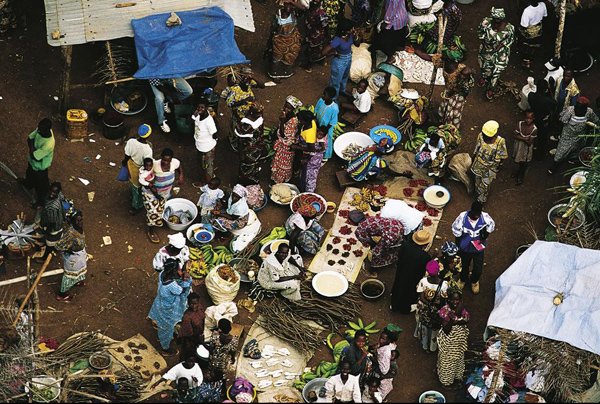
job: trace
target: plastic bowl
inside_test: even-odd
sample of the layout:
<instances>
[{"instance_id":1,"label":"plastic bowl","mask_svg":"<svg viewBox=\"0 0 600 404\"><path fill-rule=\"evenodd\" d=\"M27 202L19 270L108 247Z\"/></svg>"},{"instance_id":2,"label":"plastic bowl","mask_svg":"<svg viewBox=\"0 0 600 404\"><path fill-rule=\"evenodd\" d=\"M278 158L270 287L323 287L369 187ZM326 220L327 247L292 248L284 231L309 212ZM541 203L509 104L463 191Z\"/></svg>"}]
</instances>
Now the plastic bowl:
<instances>
[{"instance_id":1,"label":"plastic bowl","mask_svg":"<svg viewBox=\"0 0 600 404\"><path fill-rule=\"evenodd\" d=\"M95 369L101 370L109 368L112 364L112 359L111 355L105 352L98 352L94 353L90 356L88 361L91 367ZM98 360L102 360L103 359L107 360L105 365L99 365L96 363Z\"/></svg>"},{"instance_id":2,"label":"plastic bowl","mask_svg":"<svg viewBox=\"0 0 600 404\"><path fill-rule=\"evenodd\" d=\"M327 297L338 297L344 294L348 290L349 284L347 278L338 272L329 270L327 271L319 272L313 277L311 282L313 288L316 292L322 296ZM339 286L337 290L333 291L328 291L320 289L324 284L329 285L335 284L337 281L338 286Z\"/></svg>"},{"instance_id":3,"label":"plastic bowl","mask_svg":"<svg viewBox=\"0 0 600 404\"><path fill-rule=\"evenodd\" d=\"M446 401L445 396L441 393L437 391L433 390L429 390L422 393L419 398L419 403L424 403L424 400L426 396L430 395L434 395L436 398L438 403L445 403Z\"/></svg>"},{"instance_id":4,"label":"plastic bowl","mask_svg":"<svg viewBox=\"0 0 600 404\"><path fill-rule=\"evenodd\" d=\"M343 151L352 143L364 148L375 144L369 135L361 132L348 132L341 135L335 139L333 146L335 154L339 157L344 160L349 161L349 159L343 157Z\"/></svg>"},{"instance_id":5,"label":"plastic bowl","mask_svg":"<svg viewBox=\"0 0 600 404\"><path fill-rule=\"evenodd\" d=\"M163 218L167 226L171 229L175 231L184 231L193 223L196 218L198 214L198 210L196 205L192 202L186 199L182 198L175 198L168 200L165 204L163 215ZM169 222L165 214L169 206L172 211L185 210L189 210L192 214L192 220L185 224L178 224Z\"/></svg>"},{"instance_id":6,"label":"plastic bowl","mask_svg":"<svg viewBox=\"0 0 600 404\"><path fill-rule=\"evenodd\" d=\"M571 188L575 189L579 186L586 182L587 178L587 171L578 171L571 176L569 182Z\"/></svg>"},{"instance_id":7,"label":"plastic bowl","mask_svg":"<svg viewBox=\"0 0 600 404\"><path fill-rule=\"evenodd\" d=\"M202 223L197 223L189 226L186 232L186 237L191 243L204 244L211 242L215 236L214 230L212 230L212 226ZM212 236L210 239L202 240L194 237L194 232L198 229L203 229L212 234Z\"/></svg>"},{"instance_id":8,"label":"plastic bowl","mask_svg":"<svg viewBox=\"0 0 600 404\"><path fill-rule=\"evenodd\" d=\"M376 300L380 298L384 294L385 290L385 284L377 279L367 279L361 283L360 288L361 294L368 300ZM371 295L366 292L371 284L373 288L374 287L378 287L382 290L377 295Z\"/></svg>"},{"instance_id":9,"label":"plastic bowl","mask_svg":"<svg viewBox=\"0 0 600 404\"><path fill-rule=\"evenodd\" d=\"M295 197L294 197L290 203L290 208L294 214L295 212L294 206L296 202L300 200L299 199L303 198L307 195L312 195L316 196L321 200L321 204L319 209L317 209L317 214L316 218L319 219L326 213L327 209L327 202L324 197L320 195L315 193L306 192L304 193L299 194Z\"/></svg>"},{"instance_id":10,"label":"plastic bowl","mask_svg":"<svg viewBox=\"0 0 600 404\"><path fill-rule=\"evenodd\" d=\"M307 383L304 387L302 391L302 396L305 402L309 404L308 394L312 391L316 391L314 392L318 395L320 389L324 387L328 379L326 378L315 378Z\"/></svg>"},{"instance_id":11,"label":"plastic bowl","mask_svg":"<svg viewBox=\"0 0 600 404\"><path fill-rule=\"evenodd\" d=\"M450 200L450 192L446 188L439 185L431 185L424 190L423 194L423 198L428 206L433 208L440 209L444 208Z\"/></svg>"},{"instance_id":12,"label":"plastic bowl","mask_svg":"<svg viewBox=\"0 0 600 404\"><path fill-rule=\"evenodd\" d=\"M59 396L61 392L61 388L60 383L56 378L46 375L42 375L33 377L30 382L27 382L25 386L25 390L28 394L30 391L30 385L39 389L43 389L49 387L53 393L53 397L46 399L42 397L38 396L34 393L32 398L33 402L38 402L42 403L55 401Z\"/></svg>"},{"instance_id":13,"label":"plastic bowl","mask_svg":"<svg viewBox=\"0 0 600 404\"><path fill-rule=\"evenodd\" d=\"M299 189L296 185L289 183L282 183L278 185L284 185L290 188L295 195L301 194ZM279 201L272 198L270 192L269 194L269 199L275 203L279 205L284 206L289 205L289 203L285 203L279 202Z\"/></svg>"},{"instance_id":14,"label":"plastic bowl","mask_svg":"<svg viewBox=\"0 0 600 404\"><path fill-rule=\"evenodd\" d=\"M558 217L562 216L566 211L570 209L569 204L558 204L549 209L547 217L550 225L556 228L557 224L554 220ZM574 214L579 222L575 226L571 225L568 230L575 230L581 227L585 222L585 214L580 208L576 208ZM561 224L564 223L565 226L570 218L563 218Z\"/></svg>"},{"instance_id":15,"label":"plastic bowl","mask_svg":"<svg viewBox=\"0 0 600 404\"><path fill-rule=\"evenodd\" d=\"M581 163L582 164L587 167L591 167L591 159L593 158L595 150L595 147L584 147L579 151L579 155L578 156Z\"/></svg>"}]
</instances>

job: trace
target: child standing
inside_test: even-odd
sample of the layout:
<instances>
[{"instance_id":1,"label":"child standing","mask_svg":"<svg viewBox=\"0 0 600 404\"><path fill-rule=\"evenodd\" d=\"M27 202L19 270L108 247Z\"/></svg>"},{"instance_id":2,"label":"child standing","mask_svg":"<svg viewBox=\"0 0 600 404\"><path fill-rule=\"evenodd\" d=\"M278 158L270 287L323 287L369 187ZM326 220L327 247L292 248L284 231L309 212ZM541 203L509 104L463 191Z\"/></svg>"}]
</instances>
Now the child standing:
<instances>
[{"instance_id":1,"label":"child standing","mask_svg":"<svg viewBox=\"0 0 600 404\"><path fill-rule=\"evenodd\" d=\"M514 160L518 165L517 172L512 175L517 178L516 185L522 185L524 177L529 162L532 160L533 151L534 147L533 144L536 137L538 129L534 123L535 117L534 113L531 111L525 111L525 119L519 122L514 134L515 141L513 155Z\"/></svg>"},{"instance_id":2,"label":"child standing","mask_svg":"<svg viewBox=\"0 0 600 404\"><path fill-rule=\"evenodd\" d=\"M323 162L323 156L327 147L328 138L327 127L319 127L317 130L317 136L315 146L315 151L310 152L302 177L302 186L303 192L314 192L316 188L318 175Z\"/></svg>"},{"instance_id":3,"label":"child standing","mask_svg":"<svg viewBox=\"0 0 600 404\"><path fill-rule=\"evenodd\" d=\"M223 198L225 194L219 187L222 181L217 177L213 177L208 183L200 188L201 194L197 203L197 205L200 209L201 219L203 223L208 223L208 219L207 216L216 208L217 202Z\"/></svg>"}]
</instances>

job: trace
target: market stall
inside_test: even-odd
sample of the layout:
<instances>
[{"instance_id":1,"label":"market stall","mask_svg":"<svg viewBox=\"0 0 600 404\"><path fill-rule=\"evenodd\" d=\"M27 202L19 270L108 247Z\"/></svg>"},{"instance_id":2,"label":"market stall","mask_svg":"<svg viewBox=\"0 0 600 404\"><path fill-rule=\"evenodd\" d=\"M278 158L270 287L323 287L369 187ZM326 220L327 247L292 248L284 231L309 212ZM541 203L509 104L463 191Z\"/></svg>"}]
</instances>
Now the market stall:
<instances>
[{"instance_id":1,"label":"market stall","mask_svg":"<svg viewBox=\"0 0 600 404\"><path fill-rule=\"evenodd\" d=\"M474 369L467 382L468 396L480 402L492 402L496 400L524 399L525 395L534 393L549 401L599 402L600 396L600 383L597 372L600 361L600 341L597 331L600 325L600 311L597 303L600 297L598 289L590 286L597 284L600 279L600 251L585 249L560 243L536 241L496 280L496 295L494 308L488 320L486 332L487 342L484 350L482 363Z\"/></svg>"}]
</instances>

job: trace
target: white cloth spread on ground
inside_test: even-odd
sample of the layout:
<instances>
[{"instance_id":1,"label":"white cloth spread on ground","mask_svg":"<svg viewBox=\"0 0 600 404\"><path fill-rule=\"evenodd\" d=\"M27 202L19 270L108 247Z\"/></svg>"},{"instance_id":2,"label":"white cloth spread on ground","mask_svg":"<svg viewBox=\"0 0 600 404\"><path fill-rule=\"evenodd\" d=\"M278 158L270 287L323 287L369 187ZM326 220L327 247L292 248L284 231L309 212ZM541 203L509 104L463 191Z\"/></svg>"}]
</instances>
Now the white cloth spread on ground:
<instances>
[{"instance_id":1,"label":"white cloth spread on ground","mask_svg":"<svg viewBox=\"0 0 600 404\"><path fill-rule=\"evenodd\" d=\"M248 212L249 217L247 225L240 229L230 231L235 236L232 242L232 249L233 253L241 251L248 246L249 243L257 236L261 229L261 223L254 211L250 210Z\"/></svg>"},{"instance_id":2,"label":"white cloth spread on ground","mask_svg":"<svg viewBox=\"0 0 600 404\"><path fill-rule=\"evenodd\" d=\"M209 306L205 311L205 317L204 330L203 332L205 340L208 340L212 333L211 329L217 326L219 320L223 318L228 320L233 323L233 318L238 315L238 311L236 303L232 302L226 302L218 305L213 306Z\"/></svg>"},{"instance_id":3,"label":"white cloth spread on ground","mask_svg":"<svg viewBox=\"0 0 600 404\"><path fill-rule=\"evenodd\" d=\"M402 70L404 75L403 82L416 83L430 84L433 71L433 63L422 59L413 53L409 53L405 51L397 51L392 57L392 64ZM438 68L435 81L435 85L444 85L444 81L442 69Z\"/></svg>"}]
</instances>

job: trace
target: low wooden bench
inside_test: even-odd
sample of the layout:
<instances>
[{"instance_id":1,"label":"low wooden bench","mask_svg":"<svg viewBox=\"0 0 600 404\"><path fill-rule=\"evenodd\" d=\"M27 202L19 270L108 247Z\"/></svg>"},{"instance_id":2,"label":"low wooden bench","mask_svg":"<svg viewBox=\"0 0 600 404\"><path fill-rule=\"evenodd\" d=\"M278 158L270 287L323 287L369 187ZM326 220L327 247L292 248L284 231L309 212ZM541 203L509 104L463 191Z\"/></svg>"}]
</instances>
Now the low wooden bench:
<instances>
[{"instance_id":1,"label":"low wooden bench","mask_svg":"<svg viewBox=\"0 0 600 404\"><path fill-rule=\"evenodd\" d=\"M351 178L347 172L346 170L341 170L336 172L336 177L340 188L344 189L345 188L349 186L353 186L358 184L358 182Z\"/></svg>"}]
</instances>

